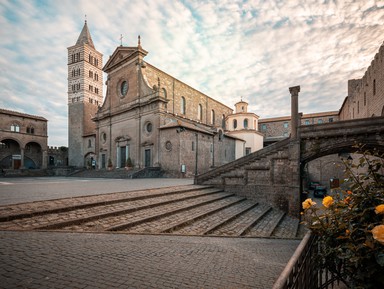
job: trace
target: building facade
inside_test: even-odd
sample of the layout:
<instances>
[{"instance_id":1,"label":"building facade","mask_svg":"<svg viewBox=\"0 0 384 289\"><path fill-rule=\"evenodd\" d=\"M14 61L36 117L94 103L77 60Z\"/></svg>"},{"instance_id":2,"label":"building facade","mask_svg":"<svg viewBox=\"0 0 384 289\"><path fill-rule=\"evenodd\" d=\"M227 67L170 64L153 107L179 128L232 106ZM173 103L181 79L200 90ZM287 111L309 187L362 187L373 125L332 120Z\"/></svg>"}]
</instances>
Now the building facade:
<instances>
[{"instance_id":1,"label":"building facade","mask_svg":"<svg viewBox=\"0 0 384 289\"><path fill-rule=\"evenodd\" d=\"M19 169L26 168L28 169L47 168L47 137L47 120L43 117L31 115L3 109L0 109L0 165L1 169Z\"/></svg>"},{"instance_id":2,"label":"building facade","mask_svg":"<svg viewBox=\"0 0 384 289\"><path fill-rule=\"evenodd\" d=\"M259 130L264 136L264 145L268 145L273 143L284 139L289 137L291 133L291 116L285 116L281 117L269 118L259 120ZM301 114L300 125L305 125L320 124L325 123L334 122L339 120L339 111L331 111L329 112L325 112L306 114Z\"/></svg>"},{"instance_id":3,"label":"building facade","mask_svg":"<svg viewBox=\"0 0 384 289\"><path fill-rule=\"evenodd\" d=\"M235 104L235 113L227 116L226 121L226 134L239 139L244 140L244 142L239 143L239 147L236 148L236 159L244 156L263 148L263 134L258 131L258 122L259 116L255 114L248 111L248 103L242 100Z\"/></svg>"},{"instance_id":4,"label":"building facade","mask_svg":"<svg viewBox=\"0 0 384 289\"><path fill-rule=\"evenodd\" d=\"M86 23L75 45L68 48L68 105L69 127L69 165L83 167L92 159L97 160L97 167L101 169L110 167L117 168L124 168L129 158L135 168L160 167L170 176L191 176L208 170L212 167L221 165L235 159L235 146L244 141L225 133L225 118L232 113L232 109L191 87L143 60L148 52L142 48L139 36L138 45L132 47L118 46L102 69L108 75L106 83L107 89L105 98L102 103L101 67L102 55L95 49ZM99 74L97 79L91 77L91 72ZM98 60L92 62L91 57Z\"/></svg>"},{"instance_id":5,"label":"building facade","mask_svg":"<svg viewBox=\"0 0 384 289\"><path fill-rule=\"evenodd\" d=\"M384 43L383 43L371 62L364 75L361 79L353 79L348 81L348 95L345 99L340 110L340 119L344 120L360 118L365 118L377 116L384 116Z\"/></svg>"}]
</instances>

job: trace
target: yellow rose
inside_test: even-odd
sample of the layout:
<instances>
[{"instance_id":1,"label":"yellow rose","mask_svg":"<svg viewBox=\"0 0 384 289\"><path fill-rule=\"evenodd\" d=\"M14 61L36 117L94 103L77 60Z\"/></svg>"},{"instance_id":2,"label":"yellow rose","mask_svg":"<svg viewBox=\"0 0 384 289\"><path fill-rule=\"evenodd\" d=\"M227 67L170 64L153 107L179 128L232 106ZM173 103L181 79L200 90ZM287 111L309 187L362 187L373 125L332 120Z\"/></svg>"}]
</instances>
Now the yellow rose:
<instances>
[{"instance_id":1,"label":"yellow rose","mask_svg":"<svg viewBox=\"0 0 384 289\"><path fill-rule=\"evenodd\" d=\"M316 203L312 201L313 200L309 198L305 200L302 204L302 206L304 210L308 209L312 206L316 205Z\"/></svg>"},{"instance_id":2,"label":"yellow rose","mask_svg":"<svg viewBox=\"0 0 384 289\"><path fill-rule=\"evenodd\" d=\"M328 208L332 205L334 201L332 197L330 196L326 196L325 198L324 196L323 202L322 202L324 206L324 207Z\"/></svg>"},{"instance_id":3,"label":"yellow rose","mask_svg":"<svg viewBox=\"0 0 384 289\"><path fill-rule=\"evenodd\" d=\"M372 230L373 238L379 242L384 245L384 225L377 225L379 226L375 226Z\"/></svg>"},{"instance_id":4,"label":"yellow rose","mask_svg":"<svg viewBox=\"0 0 384 289\"><path fill-rule=\"evenodd\" d=\"M375 207L375 213L378 214L384 214L384 204L382 204Z\"/></svg>"}]
</instances>

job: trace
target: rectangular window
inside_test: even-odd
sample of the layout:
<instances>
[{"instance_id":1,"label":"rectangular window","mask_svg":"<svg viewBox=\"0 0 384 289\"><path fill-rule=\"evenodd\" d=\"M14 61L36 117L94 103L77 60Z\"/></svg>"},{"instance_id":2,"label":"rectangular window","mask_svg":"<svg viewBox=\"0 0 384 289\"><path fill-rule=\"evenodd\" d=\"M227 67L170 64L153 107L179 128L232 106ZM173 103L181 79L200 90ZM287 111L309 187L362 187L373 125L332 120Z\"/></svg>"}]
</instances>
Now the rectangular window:
<instances>
[{"instance_id":1,"label":"rectangular window","mask_svg":"<svg viewBox=\"0 0 384 289\"><path fill-rule=\"evenodd\" d=\"M322 124L323 122L323 120L322 119L318 119L318 124Z\"/></svg>"},{"instance_id":2,"label":"rectangular window","mask_svg":"<svg viewBox=\"0 0 384 289\"><path fill-rule=\"evenodd\" d=\"M309 125L310 123L310 121L309 120L305 120L305 125Z\"/></svg>"},{"instance_id":3,"label":"rectangular window","mask_svg":"<svg viewBox=\"0 0 384 289\"><path fill-rule=\"evenodd\" d=\"M246 147L246 149L245 154L248 155L251 153L251 148L250 147Z\"/></svg>"},{"instance_id":4,"label":"rectangular window","mask_svg":"<svg viewBox=\"0 0 384 289\"><path fill-rule=\"evenodd\" d=\"M329 121L330 123L333 122L333 118L329 118Z\"/></svg>"},{"instance_id":5,"label":"rectangular window","mask_svg":"<svg viewBox=\"0 0 384 289\"><path fill-rule=\"evenodd\" d=\"M283 126L284 128L288 128L288 122L284 122Z\"/></svg>"},{"instance_id":6,"label":"rectangular window","mask_svg":"<svg viewBox=\"0 0 384 289\"><path fill-rule=\"evenodd\" d=\"M196 150L195 149L195 144L193 140L192 142L192 151Z\"/></svg>"}]
</instances>

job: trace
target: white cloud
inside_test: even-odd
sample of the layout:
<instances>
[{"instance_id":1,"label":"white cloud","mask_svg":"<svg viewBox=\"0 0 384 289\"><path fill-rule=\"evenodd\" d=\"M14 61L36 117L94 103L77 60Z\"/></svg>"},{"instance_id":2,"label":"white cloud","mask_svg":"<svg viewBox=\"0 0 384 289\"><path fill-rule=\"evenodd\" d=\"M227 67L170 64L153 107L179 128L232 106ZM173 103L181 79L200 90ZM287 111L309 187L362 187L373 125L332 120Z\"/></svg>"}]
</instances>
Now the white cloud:
<instances>
[{"instance_id":1,"label":"white cloud","mask_svg":"<svg viewBox=\"0 0 384 289\"><path fill-rule=\"evenodd\" d=\"M137 45L137 36L141 35L142 45L149 53L145 60L199 90L231 107L242 97L249 102L251 110L263 118L290 114L290 99L288 87L301 84L300 109L303 113L338 110L347 92L347 80L362 77L382 42L384 29L384 2L380 1L318 1L236 1L228 0L204 1L140 0L112 1L92 0L36 1L5 1L0 2L0 36L2 40L0 44L0 106L6 108L43 116L49 120L49 145L67 145L67 47L74 45L82 28L86 14L95 47L104 54L104 64L120 42L120 34L123 34L123 44L129 46Z\"/></svg>"}]
</instances>

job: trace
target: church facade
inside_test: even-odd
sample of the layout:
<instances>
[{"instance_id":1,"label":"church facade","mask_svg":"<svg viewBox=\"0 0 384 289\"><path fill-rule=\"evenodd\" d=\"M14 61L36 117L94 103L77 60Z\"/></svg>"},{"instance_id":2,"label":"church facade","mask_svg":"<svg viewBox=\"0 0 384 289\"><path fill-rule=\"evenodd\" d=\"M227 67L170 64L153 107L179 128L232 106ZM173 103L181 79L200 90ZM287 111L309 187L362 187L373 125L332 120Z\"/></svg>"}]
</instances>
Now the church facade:
<instances>
[{"instance_id":1,"label":"church facade","mask_svg":"<svg viewBox=\"0 0 384 289\"><path fill-rule=\"evenodd\" d=\"M101 71L102 54L95 49L86 22L75 45L68 48L68 87L69 165L83 167L95 159L97 168L101 169L114 168L124 168L129 161L135 168L160 167L170 176L193 176L236 159L236 147L244 147L244 140L225 132L227 117L233 113L232 109L166 73L144 60L148 52L142 48L139 37L137 47L118 46ZM104 101L102 101L102 70L108 75L106 82L107 89Z\"/></svg>"}]
</instances>

